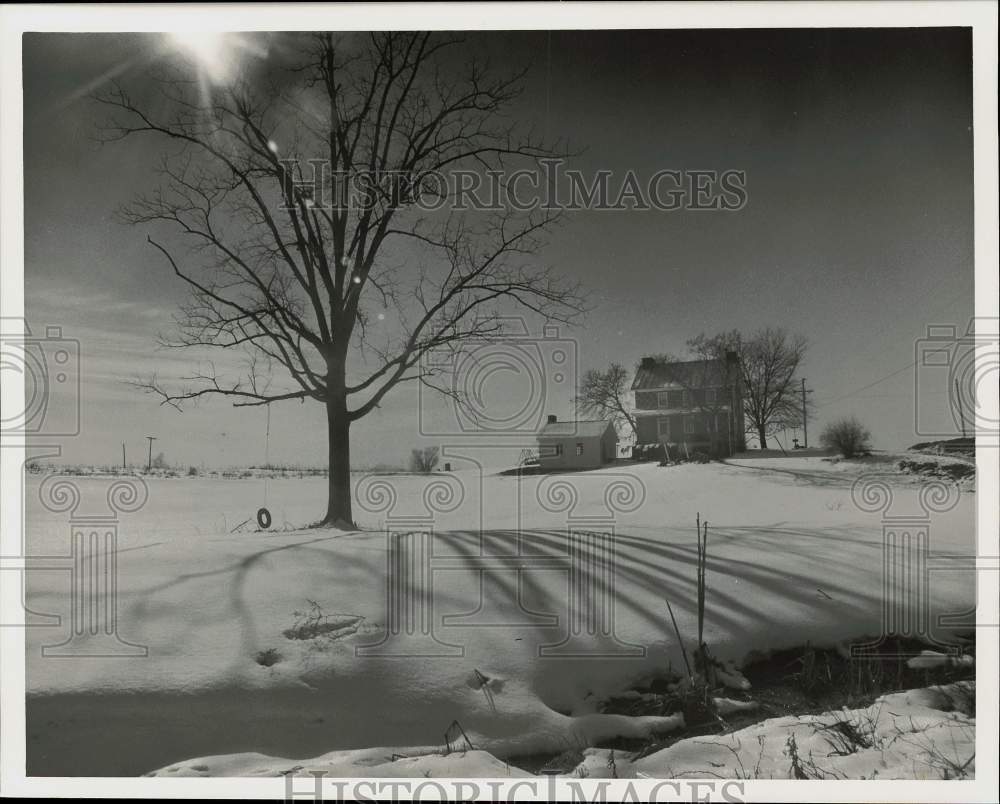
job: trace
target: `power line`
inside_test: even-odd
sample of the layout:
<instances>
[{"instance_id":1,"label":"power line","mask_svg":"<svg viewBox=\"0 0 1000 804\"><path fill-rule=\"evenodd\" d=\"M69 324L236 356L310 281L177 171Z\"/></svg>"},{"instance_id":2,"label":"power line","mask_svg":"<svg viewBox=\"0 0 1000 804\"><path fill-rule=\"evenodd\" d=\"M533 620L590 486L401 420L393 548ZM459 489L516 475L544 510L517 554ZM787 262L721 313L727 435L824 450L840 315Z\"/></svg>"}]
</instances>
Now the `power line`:
<instances>
[{"instance_id":1,"label":"power line","mask_svg":"<svg viewBox=\"0 0 1000 804\"><path fill-rule=\"evenodd\" d=\"M853 391L834 398L822 403L816 405L817 408L825 407L835 402L854 396L863 391L873 387L908 370L916 365L918 358L915 358L905 366ZM963 290L948 299L942 307L949 305L967 292L964 288ZM938 287L946 280L943 280L935 285L933 289ZM884 331L885 327L879 331Z\"/></svg>"},{"instance_id":2,"label":"power line","mask_svg":"<svg viewBox=\"0 0 1000 804\"><path fill-rule=\"evenodd\" d=\"M841 400L854 396L863 391L873 387L906 371L914 367L917 361L916 358L901 368L851 392L834 398L816 406L817 407L824 407Z\"/></svg>"},{"instance_id":3,"label":"power line","mask_svg":"<svg viewBox=\"0 0 1000 804\"><path fill-rule=\"evenodd\" d=\"M866 394L862 396L852 395L854 398L861 399L901 398L914 396L912 392L902 391L904 392L892 392L886 393ZM946 390L932 391L922 391L920 396L941 396L948 395L950 392Z\"/></svg>"}]
</instances>

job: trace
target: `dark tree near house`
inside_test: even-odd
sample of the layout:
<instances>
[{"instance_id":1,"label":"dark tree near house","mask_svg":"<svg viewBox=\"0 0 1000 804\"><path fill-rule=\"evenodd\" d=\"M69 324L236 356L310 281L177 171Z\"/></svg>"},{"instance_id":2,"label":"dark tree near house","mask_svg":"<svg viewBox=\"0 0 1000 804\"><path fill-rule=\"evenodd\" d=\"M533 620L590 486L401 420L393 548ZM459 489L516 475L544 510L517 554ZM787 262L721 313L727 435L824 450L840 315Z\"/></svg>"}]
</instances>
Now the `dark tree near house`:
<instances>
[{"instance_id":1,"label":"dark tree near house","mask_svg":"<svg viewBox=\"0 0 1000 804\"><path fill-rule=\"evenodd\" d=\"M575 401L578 409L585 414L613 422L620 434L627 429L637 440L638 435L636 422L629 403L631 391L631 375L624 367L617 363L611 363L605 371L591 369L585 372L580 381L580 386Z\"/></svg>"},{"instance_id":2,"label":"dark tree near house","mask_svg":"<svg viewBox=\"0 0 1000 804\"><path fill-rule=\"evenodd\" d=\"M137 91L117 81L95 98L108 112L102 139L149 138L161 146L160 184L122 210L124 219L148 230L150 244L191 293L165 346L242 353L242 368L199 368L174 388L151 376L135 383L174 407L211 395L230 398L235 406L257 406L288 400L309 400L325 406L328 434L329 486L323 525L353 528L350 479L350 426L376 409L387 393L402 383L424 382L449 391L424 359L432 350L461 350L466 343L503 336L502 315L528 311L567 323L582 309L578 288L538 262L537 253L556 217L549 211L454 212L451 184L440 178L459 167L481 172L530 167L555 153L508 118L524 75L494 75L453 36L427 33L317 34L301 35L290 49L299 56L277 67L256 62L248 73L206 90L187 75L168 72ZM346 181L361 191L345 204L340 193Z\"/></svg>"},{"instance_id":3,"label":"dark tree near house","mask_svg":"<svg viewBox=\"0 0 1000 804\"><path fill-rule=\"evenodd\" d=\"M767 327L746 336L735 330L713 336L700 335L687 343L691 351L703 359L723 361L727 352L735 352L739 357L745 421L748 433L756 436L762 449L767 448L767 439L777 431L802 425L802 405L799 390L799 370L807 348L807 342L803 337L788 334L783 328Z\"/></svg>"}]
</instances>

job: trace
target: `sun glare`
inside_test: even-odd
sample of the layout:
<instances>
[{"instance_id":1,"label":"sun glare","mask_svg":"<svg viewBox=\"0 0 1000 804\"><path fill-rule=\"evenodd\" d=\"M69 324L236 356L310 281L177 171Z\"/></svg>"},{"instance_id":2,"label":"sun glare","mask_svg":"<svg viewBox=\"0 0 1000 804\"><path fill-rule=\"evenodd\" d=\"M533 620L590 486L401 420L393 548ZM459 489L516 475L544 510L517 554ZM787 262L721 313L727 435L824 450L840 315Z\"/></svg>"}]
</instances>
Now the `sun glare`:
<instances>
[{"instance_id":1,"label":"sun glare","mask_svg":"<svg viewBox=\"0 0 1000 804\"><path fill-rule=\"evenodd\" d=\"M201 32L175 32L168 35L172 46L185 53L213 83L219 83L227 79L233 71L234 65L233 49L225 33Z\"/></svg>"}]
</instances>

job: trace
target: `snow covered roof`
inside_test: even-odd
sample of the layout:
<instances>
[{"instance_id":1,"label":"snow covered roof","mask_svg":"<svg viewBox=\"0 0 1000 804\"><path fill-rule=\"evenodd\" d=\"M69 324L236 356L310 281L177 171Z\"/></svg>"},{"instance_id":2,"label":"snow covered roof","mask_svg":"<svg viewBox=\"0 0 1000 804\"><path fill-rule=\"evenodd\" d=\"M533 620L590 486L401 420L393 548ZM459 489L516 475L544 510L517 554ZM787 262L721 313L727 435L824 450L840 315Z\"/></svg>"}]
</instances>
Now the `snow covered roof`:
<instances>
[{"instance_id":1,"label":"snow covered roof","mask_svg":"<svg viewBox=\"0 0 1000 804\"><path fill-rule=\"evenodd\" d=\"M538 437L601 437L612 423L604 420L586 420L584 421L562 421L548 422L538 433Z\"/></svg>"},{"instance_id":2,"label":"snow covered roof","mask_svg":"<svg viewBox=\"0 0 1000 804\"><path fill-rule=\"evenodd\" d=\"M635 378L632 385L632 390L646 390L669 387L686 388L699 388L725 385L724 368L717 360L675 361L671 362L645 358L637 369Z\"/></svg>"}]
</instances>

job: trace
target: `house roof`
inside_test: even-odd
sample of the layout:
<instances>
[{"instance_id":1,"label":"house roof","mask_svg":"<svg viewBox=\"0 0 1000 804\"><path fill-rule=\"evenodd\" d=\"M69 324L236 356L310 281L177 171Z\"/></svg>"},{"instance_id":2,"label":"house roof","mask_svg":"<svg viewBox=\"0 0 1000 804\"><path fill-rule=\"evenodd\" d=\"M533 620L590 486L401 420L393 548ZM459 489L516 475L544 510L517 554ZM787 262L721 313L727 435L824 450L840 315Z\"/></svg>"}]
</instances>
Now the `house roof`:
<instances>
[{"instance_id":1,"label":"house roof","mask_svg":"<svg viewBox=\"0 0 1000 804\"><path fill-rule=\"evenodd\" d=\"M601 437L612 423L604 420L587 420L585 421L559 421L546 423L538 433L539 437Z\"/></svg>"},{"instance_id":2,"label":"house roof","mask_svg":"<svg viewBox=\"0 0 1000 804\"><path fill-rule=\"evenodd\" d=\"M645 390L669 387L684 388L693 388L721 386L726 384L724 367L717 360L667 361L657 360L652 362L645 360L638 366L631 390Z\"/></svg>"}]
</instances>

